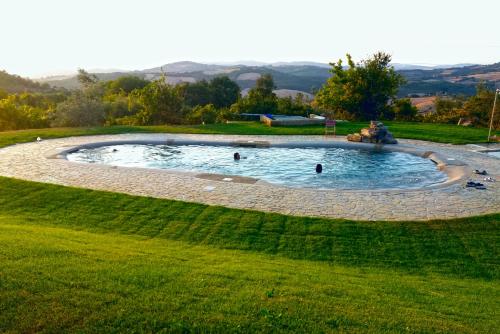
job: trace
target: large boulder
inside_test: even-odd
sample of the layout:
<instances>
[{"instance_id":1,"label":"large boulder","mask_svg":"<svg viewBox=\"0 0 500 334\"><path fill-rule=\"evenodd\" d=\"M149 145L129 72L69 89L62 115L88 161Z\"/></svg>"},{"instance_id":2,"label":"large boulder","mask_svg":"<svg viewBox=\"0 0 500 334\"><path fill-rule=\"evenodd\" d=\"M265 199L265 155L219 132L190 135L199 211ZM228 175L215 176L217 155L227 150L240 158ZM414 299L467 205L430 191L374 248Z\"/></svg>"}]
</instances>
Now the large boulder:
<instances>
[{"instance_id":1,"label":"large boulder","mask_svg":"<svg viewBox=\"0 0 500 334\"><path fill-rule=\"evenodd\" d=\"M361 129L360 134L351 134L347 136L347 140L351 141L371 143L392 144L397 144L397 141L384 125L382 122L375 121L371 121L369 127Z\"/></svg>"},{"instance_id":2,"label":"large boulder","mask_svg":"<svg viewBox=\"0 0 500 334\"><path fill-rule=\"evenodd\" d=\"M356 142L360 142L362 141L362 137L361 134L357 133L353 134L351 134L347 135L347 140L349 141Z\"/></svg>"}]
</instances>

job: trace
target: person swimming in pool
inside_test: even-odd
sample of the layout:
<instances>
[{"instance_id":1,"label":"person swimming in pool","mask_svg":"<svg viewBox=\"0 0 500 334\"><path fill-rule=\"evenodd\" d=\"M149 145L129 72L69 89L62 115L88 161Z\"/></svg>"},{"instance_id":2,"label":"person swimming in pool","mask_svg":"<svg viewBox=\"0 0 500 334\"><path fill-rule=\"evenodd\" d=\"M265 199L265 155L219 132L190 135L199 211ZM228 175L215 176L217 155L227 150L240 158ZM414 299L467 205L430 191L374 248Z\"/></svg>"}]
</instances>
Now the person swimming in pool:
<instances>
[{"instance_id":1,"label":"person swimming in pool","mask_svg":"<svg viewBox=\"0 0 500 334\"><path fill-rule=\"evenodd\" d=\"M242 157L240 155L237 151L233 156L235 161L242 159L247 159L247 157L246 156Z\"/></svg>"}]
</instances>

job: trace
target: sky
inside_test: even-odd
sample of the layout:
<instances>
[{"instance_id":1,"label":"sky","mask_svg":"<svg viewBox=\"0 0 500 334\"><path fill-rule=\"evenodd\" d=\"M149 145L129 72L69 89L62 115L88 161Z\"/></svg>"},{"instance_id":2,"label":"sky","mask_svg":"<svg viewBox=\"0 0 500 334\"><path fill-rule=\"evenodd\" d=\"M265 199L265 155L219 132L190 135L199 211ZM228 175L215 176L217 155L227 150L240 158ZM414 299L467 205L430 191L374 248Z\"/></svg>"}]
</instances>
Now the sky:
<instances>
[{"instance_id":1,"label":"sky","mask_svg":"<svg viewBox=\"0 0 500 334\"><path fill-rule=\"evenodd\" d=\"M0 54L0 68L15 74L34 77L74 71L78 68L93 69L118 69L129 70L150 68L177 61L187 60L207 63L251 60L268 62L283 61L303 61L332 62L350 53L357 61L380 50L392 54L394 62L420 64L494 63L500 61L500 1L496 0L375 0L171 0L2 0L0 7L0 30L2 34Z\"/></svg>"}]
</instances>

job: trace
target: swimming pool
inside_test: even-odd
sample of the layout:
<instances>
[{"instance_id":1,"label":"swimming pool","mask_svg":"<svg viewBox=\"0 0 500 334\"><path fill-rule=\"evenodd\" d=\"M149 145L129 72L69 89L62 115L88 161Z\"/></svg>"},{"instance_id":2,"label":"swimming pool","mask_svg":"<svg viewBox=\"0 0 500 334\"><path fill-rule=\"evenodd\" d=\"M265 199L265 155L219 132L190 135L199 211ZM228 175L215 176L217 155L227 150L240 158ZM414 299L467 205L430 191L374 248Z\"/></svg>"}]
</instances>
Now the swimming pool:
<instances>
[{"instance_id":1,"label":"swimming pool","mask_svg":"<svg viewBox=\"0 0 500 334\"><path fill-rule=\"evenodd\" d=\"M500 158L500 151L490 151L486 153L497 158Z\"/></svg>"},{"instance_id":2,"label":"swimming pool","mask_svg":"<svg viewBox=\"0 0 500 334\"><path fill-rule=\"evenodd\" d=\"M198 145L162 145L122 144L80 149L66 155L67 159L74 162L95 163L117 166L151 168L252 177L274 184L292 187L324 189L385 189L389 188L406 189L413 189L431 186L448 180L446 174L438 170L433 162L428 159L407 153L372 150L351 149L328 147L302 148L290 148L276 147L262 148ZM323 172L319 174L315 171L316 164L322 164ZM240 153L241 158L238 162L232 158L235 152Z\"/></svg>"}]
</instances>

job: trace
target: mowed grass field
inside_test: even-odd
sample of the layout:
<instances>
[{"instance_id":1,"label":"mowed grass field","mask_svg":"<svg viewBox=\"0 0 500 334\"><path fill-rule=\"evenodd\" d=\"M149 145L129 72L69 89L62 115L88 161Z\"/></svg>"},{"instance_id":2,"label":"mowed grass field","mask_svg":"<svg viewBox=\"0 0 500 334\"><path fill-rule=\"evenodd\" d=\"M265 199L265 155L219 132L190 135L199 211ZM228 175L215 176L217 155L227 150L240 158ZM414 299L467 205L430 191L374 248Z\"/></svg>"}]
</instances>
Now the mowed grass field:
<instances>
[{"instance_id":1,"label":"mowed grass field","mask_svg":"<svg viewBox=\"0 0 500 334\"><path fill-rule=\"evenodd\" d=\"M169 133L212 134L245 135L324 135L324 126L278 127L268 127L258 122L233 122L226 124L192 125L139 126L118 126L87 128L57 128L24 130L0 132L0 147L18 143L34 141L38 136L45 139L72 136L129 133L150 133L154 132ZM487 142L488 134L488 129L463 127L447 124L442 124L407 122L384 122L396 138L417 139L445 143L457 144L480 143ZM359 132L361 128L368 126L369 122L338 122L337 129L337 135L346 135L350 133ZM500 135L500 131L493 131L491 135Z\"/></svg>"},{"instance_id":2,"label":"mowed grass field","mask_svg":"<svg viewBox=\"0 0 500 334\"><path fill-rule=\"evenodd\" d=\"M325 332L495 333L500 327L500 262L498 253L500 214L463 219L422 222L363 222L297 217L65 187L4 178L0 179L0 332L302 332L306 333Z\"/></svg>"}]
</instances>

